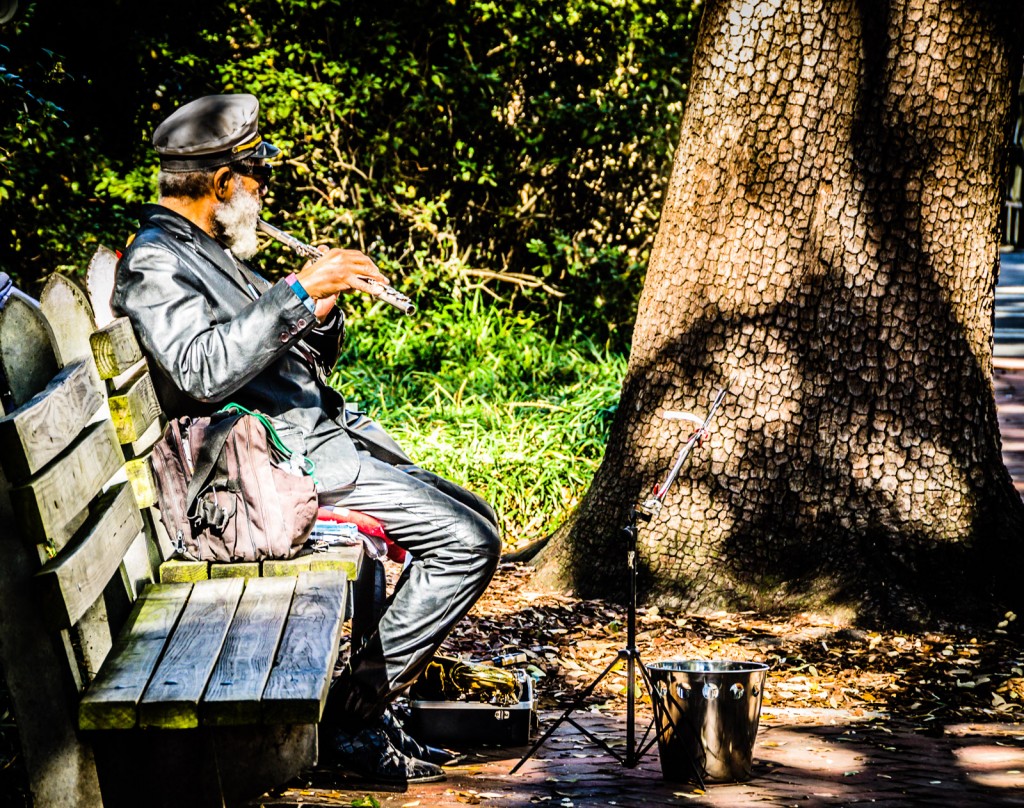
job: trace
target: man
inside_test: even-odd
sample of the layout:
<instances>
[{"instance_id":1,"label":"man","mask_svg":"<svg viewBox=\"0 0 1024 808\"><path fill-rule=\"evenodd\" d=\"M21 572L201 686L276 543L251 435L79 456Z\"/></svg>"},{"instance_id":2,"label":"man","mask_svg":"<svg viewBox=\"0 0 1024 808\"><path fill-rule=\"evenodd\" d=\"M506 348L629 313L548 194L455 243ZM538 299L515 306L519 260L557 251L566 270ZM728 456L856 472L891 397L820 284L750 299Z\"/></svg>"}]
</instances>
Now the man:
<instances>
[{"instance_id":1,"label":"man","mask_svg":"<svg viewBox=\"0 0 1024 808\"><path fill-rule=\"evenodd\" d=\"M331 249L287 278L271 285L243 263L257 251L256 225L272 171L266 162L280 152L258 134L258 102L251 94L200 97L177 110L158 126L152 139L161 162L158 203L144 208L140 228L119 261L111 305L130 319L149 362L159 398L170 417L207 415L231 401L262 411L280 422L284 441L316 462L321 504L338 504L380 519L391 540L411 553L412 561L391 598L375 633L357 650L332 689L324 719L325 757L376 781L406 782L442 779L443 751L421 746L403 732L387 708L392 699L418 677L448 632L484 591L496 567L500 548L494 512L480 497L415 466L398 445L362 413L347 410L341 396L323 381L336 360L344 317L334 305L339 292L373 292L369 280L388 283L369 257L356 250Z\"/></svg>"}]
</instances>

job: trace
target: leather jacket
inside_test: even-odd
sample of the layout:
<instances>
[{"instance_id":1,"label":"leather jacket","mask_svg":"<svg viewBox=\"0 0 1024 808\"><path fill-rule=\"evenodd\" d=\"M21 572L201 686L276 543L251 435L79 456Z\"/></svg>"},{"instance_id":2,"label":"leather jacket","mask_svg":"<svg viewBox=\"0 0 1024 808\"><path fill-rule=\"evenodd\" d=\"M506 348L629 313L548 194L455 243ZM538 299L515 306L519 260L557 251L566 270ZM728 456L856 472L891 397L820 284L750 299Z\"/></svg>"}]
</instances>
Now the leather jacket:
<instances>
[{"instance_id":1,"label":"leather jacket","mask_svg":"<svg viewBox=\"0 0 1024 808\"><path fill-rule=\"evenodd\" d=\"M129 317L149 364L157 395L168 417L208 415L231 401L283 421L282 440L315 461L322 490L342 488L355 482L359 466L357 445L392 464L412 463L400 448L364 414L346 408L343 397L323 382L322 372L335 364L345 319L337 309L320 325L286 282L269 283L238 262L221 244L184 217L160 205L144 206L139 229L118 263L111 303L114 313Z\"/></svg>"}]
</instances>

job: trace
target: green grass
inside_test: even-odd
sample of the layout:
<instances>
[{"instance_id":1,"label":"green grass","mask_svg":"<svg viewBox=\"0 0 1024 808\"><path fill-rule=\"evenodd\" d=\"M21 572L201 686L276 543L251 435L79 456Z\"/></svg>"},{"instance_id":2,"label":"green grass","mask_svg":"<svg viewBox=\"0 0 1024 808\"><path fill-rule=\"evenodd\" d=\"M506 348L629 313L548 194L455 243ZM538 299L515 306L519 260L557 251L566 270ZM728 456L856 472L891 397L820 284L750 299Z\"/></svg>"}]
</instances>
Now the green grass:
<instances>
[{"instance_id":1,"label":"green grass","mask_svg":"<svg viewBox=\"0 0 1024 808\"><path fill-rule=\"evenodd\" d=\"M554 340L525 315L487 306L479 297L408 318L382 313L356 322L349 330L345 352L331 381L351 402L356 402L382 424L419 464L484 496L500 514L506 547L513 548L548 534L571 512L586 489L600 461L626 364L626 356L612 355L579 335Z\"/></svg>"}]
</instances>

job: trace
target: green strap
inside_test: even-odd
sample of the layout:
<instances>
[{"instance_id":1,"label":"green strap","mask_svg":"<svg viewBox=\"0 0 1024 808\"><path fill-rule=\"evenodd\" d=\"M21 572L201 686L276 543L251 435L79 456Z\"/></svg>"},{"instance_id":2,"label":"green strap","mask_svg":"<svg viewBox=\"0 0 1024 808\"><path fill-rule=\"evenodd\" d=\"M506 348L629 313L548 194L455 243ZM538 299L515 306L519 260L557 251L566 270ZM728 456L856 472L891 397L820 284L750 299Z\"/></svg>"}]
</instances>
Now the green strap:
<instances>
[{"instance_id":1,"label":"green strap","mask_svg":"<svg viewBox=\"0 0 1024 808\"><path fill-rule=\"evenodd\" d=\"M231 402L223 407L219 412L225 412L251 416L260 421L266 430L271 444L284 456L288 458L295 457L296 453L284 444L277 432L270 418L262 413L250 410L239 404ZM319 481L315 475L316 467L314 461L307 457L298 455L301 459L304 471L313 479L315 485L319 486Z\"/></svg>"}]
</instances>

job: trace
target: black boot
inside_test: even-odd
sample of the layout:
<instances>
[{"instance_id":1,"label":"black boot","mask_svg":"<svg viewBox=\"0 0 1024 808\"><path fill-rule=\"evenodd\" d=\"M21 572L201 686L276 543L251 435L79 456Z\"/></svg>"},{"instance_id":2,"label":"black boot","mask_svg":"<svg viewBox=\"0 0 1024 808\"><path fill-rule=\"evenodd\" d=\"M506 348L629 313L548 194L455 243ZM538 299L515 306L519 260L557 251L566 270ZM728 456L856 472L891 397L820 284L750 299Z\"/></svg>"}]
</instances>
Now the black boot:
<instances>
[{"instance_id":1,"label":"black boot","mask_svg":"<svg viewBox=\"0 0 1024 808\"><path fill-rule=\"evenodd\" d=\"M325 731L327 743L325 750L328 764L353 773L371 782L391 784L424 783L445 780L445 774L438 765L406 755L395 747L379 723L371 727L354 732L334 729Z\"/></svg>"}]
</instances>

